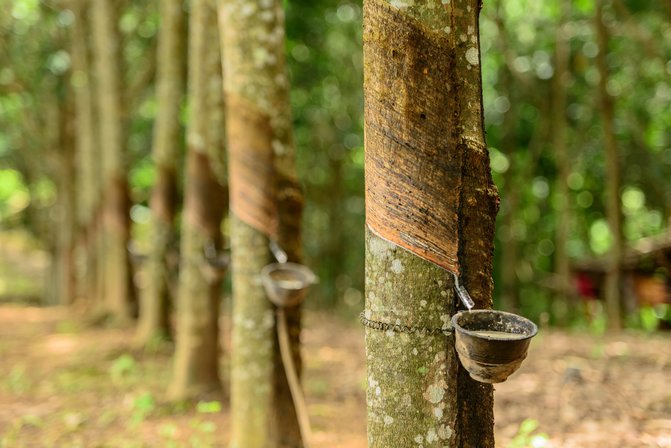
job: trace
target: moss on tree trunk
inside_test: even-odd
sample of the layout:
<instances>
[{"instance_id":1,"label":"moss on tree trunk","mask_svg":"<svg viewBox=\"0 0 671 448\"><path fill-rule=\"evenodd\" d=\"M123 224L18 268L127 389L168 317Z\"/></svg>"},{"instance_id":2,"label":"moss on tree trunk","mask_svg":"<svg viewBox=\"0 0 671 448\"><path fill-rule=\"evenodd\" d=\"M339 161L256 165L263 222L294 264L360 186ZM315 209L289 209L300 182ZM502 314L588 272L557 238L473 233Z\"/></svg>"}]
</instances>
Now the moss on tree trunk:
<instances>
[{"instance_id":1,"label":"moss on tree trunk","mask_svg":"<svg viewBox=\"0 0 671 448\"><path fill-rule=\"evenodd\" d=\"M271 302L267 299L259 278L260 271L269 261L268 237L233 215L231 220L233 311L231 374L231 448L266 448L274 445L278 428L273 424L271 403L273 398L272 378L273 370L273 344L274 314Z\"/></svg>"},{"instance_id":2,"label":"moss on tree trunk","mask_svg":"<svg viewBox=\"0 0 671 448\"><path fill-rule=\"evenodd\" d=\"M368 429L368 442L370 447L412 446L457 446L457 406L457 364L453 338L442 333L430 335L422 333L399 333L391 331L380 331L366 328ZM449 320L455 309L452 279L444 270L367 231L366 240L366 304L365 317L373 321L397 323L413 327L431 329L450 328Z\"/></svg>"}]
</instances>

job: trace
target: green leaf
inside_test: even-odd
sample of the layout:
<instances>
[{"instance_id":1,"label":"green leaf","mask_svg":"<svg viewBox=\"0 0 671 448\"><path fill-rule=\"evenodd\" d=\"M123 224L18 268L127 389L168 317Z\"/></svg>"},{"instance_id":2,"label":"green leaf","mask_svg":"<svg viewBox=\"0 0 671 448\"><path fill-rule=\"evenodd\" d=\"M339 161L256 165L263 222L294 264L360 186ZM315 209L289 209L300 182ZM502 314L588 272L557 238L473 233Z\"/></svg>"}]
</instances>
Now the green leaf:
<instances>
[{"instance_id":1,"label":"green leaf","mask_svg":"<svg viewBox=\"0 0 671 448\"><path fill-rule=\"evenodd\" d=\"M197 405L197 411L200 413L219 413L222 409L222 404L218 401L200 401Z\"/></svg>"},{"instance_id":2,"label":"green leaf","mask_svg":"<svg viewBox=\"0 0 671 448\"><path fill-rule=\"evenodd\" d=\"M539 427L539 423L537 420L528 418L523 421L520 425L520 427L518 431L518 434L522 434L527 435L531 433Z\"/></svg>"}]
</instances>

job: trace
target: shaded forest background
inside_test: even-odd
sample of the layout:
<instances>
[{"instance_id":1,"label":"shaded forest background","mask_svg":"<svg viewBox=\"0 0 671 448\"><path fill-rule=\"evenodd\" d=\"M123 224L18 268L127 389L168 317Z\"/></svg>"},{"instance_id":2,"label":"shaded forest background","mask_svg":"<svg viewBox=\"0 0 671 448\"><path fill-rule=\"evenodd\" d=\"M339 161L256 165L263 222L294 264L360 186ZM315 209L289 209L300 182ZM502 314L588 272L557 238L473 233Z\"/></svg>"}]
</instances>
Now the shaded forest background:
<instances>
[{"instance_id":1,"label":"shaded forest background","mask_svg":"<svg viewBox=\"0 0 671 448\"><path fill-rule=\"evenodd\" d=\"M235 249L236 220L226 216L227 183L219 37L224 50L224 72L249 69L249 60L267 67L287 56L288 84L279 63L270 83L239 75L236 94L260 86L278 89L255 104L227 102L229 128L233 103L278 119L285 126L273 144L288 195L274 197L286 228L281 242L292 261L303 261L321 279L309 292L303 337L299 308L288 311L290 334L318 446L365 447L365 374L362 327L353 321L364 305L364 189L362 15L361 2L286 0L286 49L273 54L260 45L247 53L234 42L246 29L241 20L230 34L217 37L216 0L167 1L117 0L14 0L0 2L0 352L0 444L93 444L217 446L237 438L262 434L242 410L258 387L247 364L237 368L243 349L264 324L262 352L278 398L269 411L291 439L298 435L278 353L263 349L275 343L267 311L273 311L257 281L257 269L271 261L268 238L255 238L258 254ZM654 332L671 326L671 2L646 0L553 1L494 0L483 3L480 25L485 127L493 176L501 197L495 240L495 307L532 318L542 329L524 369L497 388L496 438L511 446L671 446L671 397L659 391L669 373L668 333L605 332L625 328ZM237 286L247 282L237 303L254 304L242 318L230 310L229 248L238 261ZM282 24L278 6L270 16L240 8L240 18ZM303 203L293 179L292 127L296 170L305 197L301 233L298 221ZM174 27L172 46L160 43L161 31ZM153 313L144 313L145 296L155 298ZM548 331L549 324L589 331ZM17 306L11 303L66 306L47 308ZM128 331L140 313L139 333ZM291 115L281 99L290 93ZM226 50L239 66L226 65ZM174 116L163 115L172 100ZM262 0L248 5L281 5ZM174 74L169 89L161 81Z\"/></svg>"},{"instance_id":2,"label":"shaded forest background","mask_svg":"<svg viewBox=\"0 0 671 448\"><path fill-rule=\"evenodd\" d=\"M620 279L618 289L626 326L654 328L671 314L668 303L669 256L664 251L671 205L671 107L671 7L668 2L617 0L605 2L598 8L589 0L544 3L518 0L485 2L481 19L482 65L487 138L495 181L502 195L496 238L496 308L516 310L536 320L603 328L606 322L602 304L579 296L604 296L601 278L613 269L609 260L616 259L621 270L628 253L644 239L655 251L636 255L630 270L651 280L652 298L641 307L632 304L626 276ZM361 19L361 4L343 1L287 1L287 60L290 72L298 173L305 190L304 241L306 261L322 280L311 293L312 306L339 307L355 315L363 305L363 230L364 226ZM73 90L84 78L73 67L69 39L74 16L64 1L17 0L0 4L0 218L2 231L27 230L58 261L65 231L79 234L72 194L79 194L74 146ZM141 254L151 238L149 198L158 174L150 156L154 118L157 112L155 83L157 35L160 20L156 2L120 1L125 119L128 134L125 163L131 198L132 246ZM35 294L35 284L17 286L3 274L0 296ZM58 288L47 287L47 303L68 302L70 298L57 297ZM53 263L47 286L58 278L59 261ZM580 289L580 273L587 273L589 288ZM142 273L135 273L136 286L142 287Z\"/></svg>"}]
</instances>

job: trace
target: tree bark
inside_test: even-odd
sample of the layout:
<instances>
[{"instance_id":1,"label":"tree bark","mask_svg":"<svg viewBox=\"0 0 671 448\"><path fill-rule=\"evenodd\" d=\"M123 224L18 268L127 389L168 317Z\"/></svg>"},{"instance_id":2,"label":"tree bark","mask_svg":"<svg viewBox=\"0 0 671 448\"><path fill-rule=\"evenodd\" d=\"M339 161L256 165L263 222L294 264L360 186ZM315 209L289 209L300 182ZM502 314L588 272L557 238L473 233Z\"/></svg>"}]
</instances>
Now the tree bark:
<instances>
[{"instance_id":1,"label":"tree bark","mask_svg":"<svg viewBox=\"0 0 671 448\"><path fill-rule=\"evenodd\" d=\"M294 148L288 92L289 86L284 60L284 16L281 1L223 0L220 5L228 118L229 166L231 193L231 235L233 294L233 320L231 390L231 447L302 447L298 423L278 348L274 308L258 281L259 271L271 261L268 245L272 236L287 253L290 261L300 262L302 256L300 227L303 205L303 200L294 169ZM294 360L300 373L299 335L300 331L300 306L286 310Z\"/></svg>"},{"instance_id":2,"label":"tree bark","mask_svg":"<svg viewBox=\"0 0 671 448\"><path fill-rule=\"evenodd\" d=\"M100 122L99 145L102 155L103 211L102 215L103 241L101 255L101 268L103 272L103 299L107 310L112 316L121 321L129 321L135 314L135 296L127 246L130 236L130 224L129 215L130 199L126 175L125 152L126 131L123 118L120 40L118 25L120 11L117 7L117 2L105 0L95 0L92 4L95 58L98 116Z\"/></svg>"},{"instance_id":3,"label":"tree bark","mask_svg":"<svg viewBox=\"0 0 671 448\"><path fill-rule=\"evenodd\" d=\"M157 180L153 187L150 202L152 217L152 238L146 265L147 282L141 296L137 343L144 345L154 340L170 337L169 313L170 301L170 268L167 263L175 238L174 221L178 202L177 183L177 166L182 137L180 119L181 104L184 90L184 58L185 17L182 0L165 0L160 3L161 26L159 32L157 74L157 113L153 137L153 156L157 171Z\"/></svg>"},{"instance_id":4,"label":"tree bark","mask_svg":"<svg viewBox=\"0 0 671 448\"><path fill-rule=\"evenodd\" d=\"M606 184L606 211L608 226L613 241L608 256L608 267L605 280L605 302L608 321L608 328L612 331L621 330L622 324L620 292L621 276L622 242L621 222L619 153L616 140L614 126L614 103L607 91L607 86L609 75L606 59L608 54L608 30L603 20L603 8L605 0L598 0L595 18L595 24L599 49L596 61L599 74L599 88L600 110L604 135L604 141Z\"/></svg>"},{"instance_id":5,"label":"tree bark","mask_svg":"<svg viewBox=\"0 0 671 448\"><path fill-rule=\"evenodd\" d=\"M518 312L521 306L520 289L518 274L520 263L521 242L515 229L520 221L520 203L522 199L523 190L532 177L545 143L548 139L550 119L538 121L526 147L529 157L525 162L521 161L518 150L520 146L519 135L516 134L520 120L519 113L519 101L514 96L515 91L523 90L527 93L534 93L532 86L532 79L514 69L514 61L517 56L510 43L509 32L505 26L504 11L505 0L500 0L497 4L497 13L495 17L498 32L497 39L497 50L503 54L505 61L501 78L503 89L509 93L510 109L506 112L502 128L504 135L501 142L501 149L509 158L510 166L504 175L504 183L505 193L502 198L502 225L499 231L501 243L500 251L501 255L500 265L501 273L501 306L505 311ZM547 95L544 89L537 92L533 100L542 105L539 116L552 117L550 104L543 101Z\"/></svg>"},{"instance_id":6,"label":"tree bark","mask_svg":"<svg viewBox=\"0 0 671 448\"><path fill-rule=\"evenodd\" d=\"M283 3L277 0L274 7L275 15L275 29L282 31L272 48L273 53L277 60L274 73L269 74L277 81L274 86L273 109L276 115L271 121L276 150L274 161L275 187L278 212L278 242L287 254L288 261L301 264L303 260L302 237L302 223L304 204L304 196L297 177L295 163L295 151L289 93L288 75L285 63L285 46L284 31L285 27ZM278 446L282 448L298 448L303 446L298 420L280 351L276 321L273 333L274 344L273 375L273 416L276 426L280 429ZM287 325L288 335L294 364L299 378L302 372L302 360L300 350L300 336L302 325L302 311L300 305L284 308Z\"/></svg>"},{"instance_id":7,"label":"tree bark","mask_svg":"<svg viewBox=\"0 0 671 448\"><path fill-rule=\"evenodd\" d=\"M89 2L81 0L71 0L70 7L74 15L74 21L71 30L72 75L71 83L74 100L76 127L75 143L76 149L76 171L78 215L78 228L80 233L78 244L80 256L78 274L79 296L83 298L86 305L90 305L95 297L96 259L95 230L97 203L99 188L99 164L94 149L95 143L93 87L89 49L89 30L87 19Z\"/></svg>"},{"instance_id":8,"label":"tree bark","mask_svg":"<svg viewBox=\"0 0 671 448\"><path fill-rule=\"evenodd\" d=\"M211 64L211 57L219 55L216 12L214 0L194 0L191 6L189 29L189 51L188 90L190 105L190 113L187 129L187 142L188 150L184 208L181 237L181 265L176 312L176 346L173 377L169 392L172 398L181 399L222 388L219 378L219 329L218 324L221 278L208 276L209 268L205 255L205 249L211 246L218 250L221 246L222 236L220 227L225 208L226 192L217 180L209 153L222 153L223 147L214 148L212 139L208 132L208 84L212 76L217 76L212 67L221 70L220 64Z\"/></svg>"},{"instance_id":9,"label":"tree bark","mask_svg":"<svg viewBox=\"0 0 671 448\"><path fill-rule=\"evenodd\" d=\"M570 58L566 23L568 19L570 4L564 1L560 1L560 17L557 25L555 57L555 74L553 88L553 118L552 123L554 152L558 173L555 186L556 211L558 216L555 240L555 268L558 289L554 299L564 304L564 311L554 307L559 323L566 325L570 317L570 310L575 304L570 271L570 262L567 250L568 239L571 226L572 216L569 198L568 180L570 173L570 156L567 144L567 125L566 114L567 88L570 75L568 64Z\"/></svg>"},{"instance_id":10,"label":"tree bark","mask_svg":"<svg viewBox=\"0 0 671 448\"><path fill-rule=\"evenodd\" d=\"M502 208L505 213L503 217L503 228L501 234L501 306L503 310L515 313L520 310L519 284L517 271L519 263L520 242L515 231L515 225L520 218L519 213L521 190L520 179L523 175L525 170L516 163L511 163L504 175L504 182L506 193L502 199ZM518 145L517 123L519 119L517 103L514 98L509 97L511 105L504 118L502 129L504 133L501 139L501 151L507 156L509 161L514 161ZM512 87L513 83L512 75L505 65L501 76L504 89L511 95L513 91ZM500 26L499 32L502 34L506 31ZM505 41L505 37L500 38Z\"/></svg>"},{"instance_id":11,"label":"tree bark","mask_svg":"<svg viewBox=\"0 0 671 448\"><path fill-rule=\"evenodd\" d=\"M55 148L53 155L53 168L47 173L55 182L57 193L57 200L50 213L52 222L56 223L50 236L50 245L52 249L52 260L50 270L51 279L49 283L51 287L47 289L45 296L48 304L73 305L76 292L75 261L76 208L76 197L73 104L69 84L70 76L64 76L44 82L46 89L41 95L45 124L43 147Z\"/></svg>"},{"instance_id":12,"label":"tree bark","mask_svg":"<svg viewBox=\"0 0 671 448\"><path fill-rule=\"evenodd\" d=\"M412 240L400 238L412 253L379 237L371 231L372 198L399 210L393 221L414 213L425 216L444 214L450 221L444 226L449 238L448 249L458 254L453 262L448 252L435 256L436 262L456 271L476 302L476 308L490 308L492 293L492 259L495 216L498 208L498 195L491 178L483 128L478 28L479 2L466 0L438 3L430 1L364 0L364 60L366 184L368 230L366 250L366 320L411 328L410 332L382 331L367 326L366 344L368 371L368 443L370 447L411 446L438 447L494 447L492 386L474 382L458 363L452 334L445 335L439 330L450 331L450 319L458 306L450 274L416 254L437 249L425 249ZM392 173L394 180L386 190L374 185L370 175L381 168ZM440 202L424 205L424 195L436 194L442 187L451 190ZM419 235L433 231L421 219L405 227ZM399 159L401 154L411 157L421 153L425 158L422 163ZM422 198L411 197L406 192L416 188Z\"/></svg>"},{"instance_id":13,"label":"tree bark","mask_svg":"<svg viewBox=\"0 0 671 448\"><path fill-rule=\"evenodd\" d=\"M76 181L73 107L70 88L66 88L65 98L61 98L58 110L59 134L58 142L59 152L58 190L60 213L60 223L58 233L58 262L59 278L58 283L59 287L58 296L60 305L71 305L75 302L77 286L75 258L77 223L77 206L76 193L78 185Z\"/></svg>"}]
</instances>

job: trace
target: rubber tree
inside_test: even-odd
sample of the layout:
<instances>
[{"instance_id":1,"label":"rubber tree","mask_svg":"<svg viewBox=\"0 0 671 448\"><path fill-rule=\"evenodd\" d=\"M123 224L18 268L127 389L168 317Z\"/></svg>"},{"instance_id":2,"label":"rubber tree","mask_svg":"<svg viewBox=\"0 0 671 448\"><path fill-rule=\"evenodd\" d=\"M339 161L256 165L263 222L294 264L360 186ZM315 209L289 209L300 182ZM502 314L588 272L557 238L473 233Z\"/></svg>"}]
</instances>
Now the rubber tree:
<instances>
[{"instance_id":1,"label":"rubber tree","mask_svg":"<svg viewBox=\"0 0 671 448\"><path fill-rule=\"evenodd\" d=\"M209 265L205 256L209 249L220 250L222 243L221 223L226 207L226 191L216 179L210 154L224 152L220 139L213 139L208 133L208 100L210 79L221 69L221 63L211 64L212 58L219 58L218 33L215 0L193 0L191 4L189 22L188 51L188 90L189 112L187 128L187 162L184 189L184 210L182 218L180 249L180 266L176 315L175 352L172 383L168 394L175 399L181 399L220 389L219 368L219 356L220 352L218 318L221 295L221 277L209 275Z\"/></svg>"},{"instance_id":2,"label":"rubber tree","mask_svg":"<svg viewBox=\"0 0 671 448\"><path fill-rule=\"evenodd\" d=\"M51 216L57 224L52 231L50 245L54 249L50 270L50 286L46 291L45 297L49 302L64 305L73 305L76 295L75 243L77 231L76 227L77 210L75 168L75 133L74 108L71 79L73 74L71 70L66 70L54 76L44 75L40 84L34 93L38 97L44 125L42 131L44 136L43 147L53 148L50 154L41 161L49 166L48 173L56 185L56 209L59 213ZM70 41L64 30L56 29L49 38L49 43L58 48L67 47ZM50 19L56 14L56 10L41 5L43 19Z\"/></svg>"},{"instance_id":3,"label":"rubber tree","mask_svg":"<svg viewBox=\"0 0 671 448\"><path fill-rule=\"evenodd\" d=\"M138 326L137 344L144 345L154 340L166 338L170 336L169 317L170 295L170 253L175 237L174 223L178 199L177 165L180 158L181 136L180 111L184 92L185 64L185 17L182 0L167 0L159 3L161 26L159 30L158 43L156 93L157 113L154 127L152 153L157 173L150 200L152 237L146 264L146 283L140 298L140 314Z\"/></svg>"},{"instance_id":4,"label":"rubber tree","mask_svg":"<svg viewBox=\"0 0 671 448\"><path fill-rule=\"evenodd\" d=\"M299 262L301 257L301 238L300 227L303 205L303 197L296 178L294 164L294 149L288 93L289 86L285 63L285 35L282 2L278 0L219 0L224 60L224 80L227 114L227 130L230 196L233 303L231 378L231 446L248 448L263 447L302 447L297 420L279 354L274 310L258 279L263 267L272 261L269 249L270 239L276 240L287 253L290 261ZM300 370L298 338L300 331L300 307L286 310L294 360Z\"/></svg>"},{"instance_id":5,"label":"rubber tree","mask_svg":"<svg viewBox=\"0 0 671 448\"><path fill-rule=\"evenodd\" d=\"M599 51L596 58L596 63L599 74L599 83L598 88L600 113L603 131L605 164L606 188L605 206L609 231L612 239L612 243L608 256L608 261L604 289L606 310L608 321L608 328L613 331L619 330L622 326L620 297L621 267L623 248L621 225L622 216L620 202L620 178L619 155L614 126L614 120L615 108L613 99L608 92L609 72L607 62L609 34L603 15L603 7L606 0L598 0L595 12L595 26Z\"/></svg>"},{"instance_id":6,"label":"rubber tree","mask_svg":"<svg viewBox=\"0 0 671 448\"><path fill-rule=\"evenodd\" d=\"M71 305L75 302L77 287L75 256L77 225L77 193L75 154L73 105L70 88L65 88L64 97L59 98L57 115L58 129L57 146L58 150L58 168L57 179L59 204L62 211L62 218L58 226L57 245L58 298L61 305Z\"/></svg>"},{"instance_id":7,"label":"rubber tree","mask_svg":"<svg viewBox=\"0 0 671 448\"><path fill-rule=\"evenodd\" d=\"M103 209L102 216L102 248L99 268L103 276L102 287L102 296L106 311L119 321L129 321L135 313L135 294L127 249L130 236L130 220L129 215L130 199L126 174L127 170L125 159L126 149L126 129L124 121L123 92L120 51L121 47L118 2L103 0L93 0L92 5L92 26L94 41L94 53L97 103L99 124L98 146L101 152L102 174L101 172Z\"/></svg>"},{"instance_id":8,"label":"rubber tree","mask_svg":"<svg viewBox=\"0 0 671 448\"><path fill-rule=\"evenodd\" d=\"M495 216L498 208L498 194L491 177L483 127L478 18L481 4L475 0L432 1L428 0L364 0L364 97L367 243L366 248L366 305L362 319L366 325L368 443L370 447L413 446L434 447L493 447L493 387L473 381L461 367L456 356L450 320L458 305L453 289L452 273L458 275L480 309L492 307L492 258Z\"/></svg>"},{"instance_id":9,"label":"rubber tree","mask_svg":"<svg viewBox=\"0 0 671 448\"><path fill-rule=\"evenodd\" d=\"M70 83L71 71L59 76L47 77L43 82L43 89L39 96L44 122L44 146L53 149L49 162L50 168L47 172L54 180L56 187L57 210L61 212L53 216L57 223L50 236L50 245L53 251L49 283L51 287L47 289L45 297L49 304L73 305L75 299L76 291L75 262L76 209L75 157L73 104ZM51 38L65 46L62 34L58 33Z\"/></svg>"},{"instance_id":10,"label":"rubber tree","mask_svg":"<svg viewBox=\"0 0 671 448\"><path fill-rule=\"evenodd\" d=\"M569 233L571 228L572 214L570 199L569 183L571 157L569 147L567 143L567 126L566 107L568 92L567 86L571 75L569 69L570 49L567 23L570 13L570 3L563 1L559 1L559 14L555 42L555 72L553 82L552 134L553 148L558 173L555 184L555 204L557 215L555 242L556 249L554 261L557 280L557 290L556 299L562 303L565 311L559 314L558 318L561 323L566 324L570 317L571 308L575 306L575 294L572 287L569 256L567 250Z\"/></svg>"},{"instance_id":11,"label":"rubber tree","mask_svg":"<svg viewBox=\"0 0 671 448\"><path fill-rule=\"evenodd\" d=\"M503 180L507 190L506 195L502 199L502 225L500 231L501 274L500 287L501 308L506 311L518 312L520 307L518 270L520 249L520 242L515 228L519 215L523 183L515 181L524 175L524 166L519 162L510 165L503 175ZM520 119L518 103L514 97L514 92L512 88L516 81L512 69L505 63L501 68L499 77L502 91L508 95L510 106L505 113L501 129L504 134L501 138L500 149L510 160L515 160L518 148L519 133L517 125ZM508 48L508 31L505 26L502 1L498 1L495 18L498 30L497 40L500 48Z\"/></svg>"},{"instance_id":12,"label":"rubber tree","mask_svg":"<svg viewBox=\"0 0 671 448\"><path fill-rule=\"evenodd\" d=\"M71 84L74 100L76 126L75 133L76 160L77 208L78 214L77 218L80 235L78 242L79 254L82 261L78 274L79 295L85 298L86 305L90 303L95 295L96 239L95 233L96 227L97 195L99 191L99 161L95 153L95 132L94 121L95 105L93 97L93 81L89 43L90 32L87 17L90 2L82 0L71 0L68 5L73 13L74 19L70 29L70 45L72 57L72 71Z\"/></svg>"}]
</instances>

